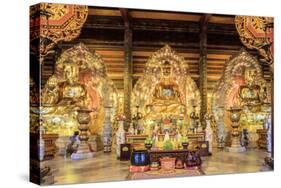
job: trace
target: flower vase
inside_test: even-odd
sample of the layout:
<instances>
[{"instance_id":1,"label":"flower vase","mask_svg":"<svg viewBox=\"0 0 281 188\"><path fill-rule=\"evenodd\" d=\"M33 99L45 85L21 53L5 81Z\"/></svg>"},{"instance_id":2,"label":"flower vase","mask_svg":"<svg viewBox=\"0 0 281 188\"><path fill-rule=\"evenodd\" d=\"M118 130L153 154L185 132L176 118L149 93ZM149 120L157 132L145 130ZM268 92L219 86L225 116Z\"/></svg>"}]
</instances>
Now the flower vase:
<instances>
[{"instance_id":1,"label":"flower vase","mask_svg":"<svg viewBox=\"0 0 281 188\"><path fill-rule=\"evenodd\" d=\"M111 117L111 106L106 106L104 107L105 111L105 116L103 132L103 139L104 153L109 153L111 152L112 142L112 134Z\"/></svg>"},{"instance_id":2,"label":"flower vase","mask_svg":"<svg viewBox=\"0 0 281 188\"><path fill-rule=\"evenodd\" d=\"M231 125L232 129L231 136L231 147L229 147L228 146L227 151L232 152L244 152L246 151L245 147L241 146L240 139L239 140L240 135L239 128L240 124L239 122L240 120L241 110L242 109L233 107L228 110L230 113L230 119L232 123Z\"/></svg>"},{"instance_id":3,"label":"flower vase","mask_svg":"<svg viewBox=\"0 0 281 188\"><path fill-rule=\"evenodd\" d=\"M187 142L182 142L182 146L184 150L187 150L189 145L189 143Z\"/></svg>"},{"instance_id":4,"label":"flower vase","mask_svg":"<svg viewBox=\"0 0 281 188\"><path fill-rule=\"evenodd\" d=\"M116 153L118 160L120 157L121 147L122 146L120 145L125 143L125 137L124 122L123 120L119 120L118 123L118 129L116 133Z\"/></svg>"},{"instance_id":5,"label":"flower vase","mask_svg":"<svg viewBox=\"0 0 281 188\"><path fill-rule=\"evenodd\" d=\"M152 144L145 144L145 148L148 150L150 150L152 148Z\"/></svg>"}]
</instances>

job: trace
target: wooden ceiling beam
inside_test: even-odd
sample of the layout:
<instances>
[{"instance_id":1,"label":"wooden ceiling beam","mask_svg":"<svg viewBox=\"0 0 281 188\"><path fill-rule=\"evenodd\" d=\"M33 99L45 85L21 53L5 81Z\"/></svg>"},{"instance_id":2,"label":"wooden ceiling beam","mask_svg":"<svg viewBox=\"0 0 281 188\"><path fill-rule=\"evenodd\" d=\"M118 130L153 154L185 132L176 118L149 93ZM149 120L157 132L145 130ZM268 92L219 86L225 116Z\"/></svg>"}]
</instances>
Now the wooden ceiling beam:
<instances>
[{"instance_id":1,"label":"wooden ceiling beam","mask_svg":"<svg viewBox=\"0 0 281 188\"><path fill-rule=\"evenodd\" d=\"M153 19L158 20L156 19L163 20L177 20L184 21L199 22L201 17L201 15L200 14L184 13L163 12L159 12L143 10L132 10L131 13L132 18L143 19ZM89 6L88 15L101 16L118 17L122 16L122 12L117 9L113 8L102 8L90 7ZM218 15L213 15L210 20L209 22L211 23L224 24L234 24L234 16Z\"/></svg>"},{"instance_id":2,"label":"wooden ceiling beam","mask_svg":"<svg viewBox=\"0 0 281 188\"><path fill-rule=\"evenodd\" d=\"M218 15L214 15L210 18L209 22L211 23L222 24L235 24L235 17L233 16L226 16Z\"/></svg>"},{"instance_id":3,"label":"wooden ceiling beam","mask_svg":"<svg viewBox=\"0 0 281 188\"><path fill-rule=\"evenodd\" d=\"M168 20L176 20L187 21L198 22L200 19L201 15L195 14L180 13L164 12L145 11L134 10L130 12L132 13L131 14L132 18L145 19L151 19Z\"/></svg>"},{"instance_id":4,"label":"wooden ceiling beam","mask_svg":"<svg viewBox=\"0 0 281 188\"><path fill-rule=\"evenodd\" d=\"M131 25L132 19L130 15L129 10L124 8L121 8L119 9L125 25L125 27L130 27Z\"/></svg>"},{"instance_id":5,"label":"wooden ceiling beam","mask_svg":"<svg viewBox=\"0 0 281 188\"><path fill-rule=\"evenodd\" d=\"M124 57L124 51L116 50L95 50L97 54L101 55L103 57L117 57L121 58Z\"/></svg>"},{"instance_id":6,"label":"wooden ceiling beam","mask_svg":"<svg viewBox=\"0 0 281 188\"><path fill-rule=\"evenodd\" d=\"M224 54L207 54L207 58L210 59L215 59L224 60L228 60L231 56L232 55Z\"/></svg>"},{"instance_id":7,"label":"wooden ceiling beam","mask_svg":"<svg viewBox=\"0 0 281 188\"><path fill-rule=\"evenodd\" d=\"M121 15L119 10L117 9L113 9L99 8L89 7L88 11L88 15L103 16L118 16L120 17Z\"/></svg>"},{"instance_id":8,"label":"wooden ceiling beam","mask_svg":"<svg viewBox=\"0 0 281 188\"><path fill-rule=\"evenodd\" d=\"M200 19L200 23L201 27L207 27L208 23L212 16L212 14L205 14L201 16Z\"/></svg>"}]
</instances>

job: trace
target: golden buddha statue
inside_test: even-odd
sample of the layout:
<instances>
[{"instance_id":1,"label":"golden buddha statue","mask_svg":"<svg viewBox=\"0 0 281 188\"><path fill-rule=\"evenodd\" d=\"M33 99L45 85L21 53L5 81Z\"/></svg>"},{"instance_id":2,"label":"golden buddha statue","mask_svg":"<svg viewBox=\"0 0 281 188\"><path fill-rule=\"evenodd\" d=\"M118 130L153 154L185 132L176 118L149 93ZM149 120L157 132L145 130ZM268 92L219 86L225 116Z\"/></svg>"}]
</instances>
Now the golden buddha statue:
<instances>
[{"instance_id":1,"label":"golden buddha statue","mask_svg":"<svg viewBox=\"0 0 281 188\"><path fill-rule=\"evenodd\" d=\"M64 74L66 81L62 89L62 99L59 103L59 105L72 105L70 104L77 106L86 106L86 90L83 85L79 83L78 78L79 80L79 69L77 65L71 62L65 62L64 69Z\"/></svg>"},{"instance_id":2,"label":"golden buddha statue","mask_svg":"<svg viewBox=\"0 0 281 188\"><path fill-rule=\"evenodd\" d=\"M64 80L60 84L56 75L51 76L47 82L43 90L42 97L42 104L41 111L43 119L43 123L46 128L51 132L58 132L62 135L69 135L73 134L73 131L76 130L79 124L77 121L76 114L77 109L87 106L87 94L86 90L83 85L79 83L79 67L73 62L68 60L64 62L63 72Z\"/></svg>"},{"instance_id":3,"label":"golden buddha statue","mask_svg":"<svg viewBox=\"0 0 281 188\"><path fill-rule=\"evenodd\" d=\"M191 105L190 104L192 100L200 107L200 95L196 84L189 74L189 69L188 62L181 56L176 53L169 45L165 45L165 46L152 54L145 64L145 69L144 73L137 81L132 91L131 110L135 115L138 110L143 115L144 127L144 132L151 135L155 126L156 123L159 127L159 141L160 143L163 133L163 129L167 130L172 138L177 127L181 134L188 131L187 130L189 119L188 115L192 109L186 107Z\"/></svg>"},{"instance_id":4,"label":"golden buddha statue","mask_svg":"<svg viewBox=\"0 0 281 188\"><path fill-rule=\"evenodd\" d=\"M58 78L54 75L52 75L48 80L42 92L42 102L43 106L49 105L53 105L58 103L59 99L59 88L58 84L59 84Z\"/></svg>"},{"instance_id":5,"label":"golden buddha statue","mask_svg":"<svg viewBox=\"0 0 281 188\"><path fill-rule=\"evenodd\" d=\"M252 112L252 110L257 111L262 103L265 96L266 96L265 92L266 93L261 87L261 86L255 83L256 75L257 77L257 72L255 68L250 67L245 69L244 77L245 79L245 84L240 86L238 92L238 94L240 101L242 107L248 107Z\"/></svg>"},{"instance_id":6,"label":"golden buddha statue","mask_svg":"<svg viewBox=\"0 0 281 188\"><path fill-rule=\"evenodd\" d=\"M162 114L168 115L173 114L179 114L184 110L184 106L181 101L180 96L179 86L178 85L174 80L171 73L171 68L172 70L171 64L167 61L165 61L161 68L161 72L162 72L160 80L156 85L154 91L153 90L152 102L148 105L147 106L151 108L146 112L153 115ZM159 118L161 117L156 117Z\"/></svg>"},{"instance_id":7,"label":"golden buddha statue","mask_svg":"<svg viewBox=\"0 0 281 188\"><path fill-rule=\"evenodd\" d=\"M240 86L238 91L238 95L242 109L243 109L240 120L240 125L241 123L240 130L247 129L249 133L249 147L255 147L256 145L256 140L258 139L258 135L256 134L256 130L262 128L263 126L263 120L266 114L262 111L262 107L267 97L267 90L265 85L266 83L262 81L258 82L256 81L258 76L257 71L254 67L249 67L245 69L244 77L245 81L245 84Z\"/></svg>"}]
</instances>

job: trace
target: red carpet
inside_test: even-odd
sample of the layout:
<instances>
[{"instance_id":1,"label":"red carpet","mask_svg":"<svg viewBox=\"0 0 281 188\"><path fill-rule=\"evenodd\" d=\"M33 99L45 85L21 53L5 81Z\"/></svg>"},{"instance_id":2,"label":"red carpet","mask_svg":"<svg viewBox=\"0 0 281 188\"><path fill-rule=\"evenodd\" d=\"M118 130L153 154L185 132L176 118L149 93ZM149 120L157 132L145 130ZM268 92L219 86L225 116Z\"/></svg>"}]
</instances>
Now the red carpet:
<instances>
[{"instance_id":1,"label":"red carpet","mask_svg":"<svg viewBox=\"0 0 281 188\"><path fill-rule=\"evenodd\" d=\"M135 180L138 179L145 179L160 178L177 177L195 176L203 175L204 173L199 169L175 169L175 170L170 172L160 171L162 170L154 171L140 172L132 173L130 174L129 179Z\"/></svg>"}]
</instances>

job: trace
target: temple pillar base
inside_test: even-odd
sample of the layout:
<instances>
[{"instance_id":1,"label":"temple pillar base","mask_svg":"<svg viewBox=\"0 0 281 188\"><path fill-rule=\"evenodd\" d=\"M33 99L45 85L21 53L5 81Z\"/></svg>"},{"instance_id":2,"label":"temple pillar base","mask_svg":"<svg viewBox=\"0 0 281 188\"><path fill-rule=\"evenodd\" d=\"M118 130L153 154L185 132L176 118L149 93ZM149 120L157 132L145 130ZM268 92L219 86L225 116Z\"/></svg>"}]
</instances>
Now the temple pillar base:
<instances>
[{"instance_id":1,"label":"temple pillar base","mask_svg":"<svg viewBox=\"0 0 281 188\"><path fill-rule=\"evenodd\" d=\"M98 151L97 140L97 136L95 135L90 135L88 140L88 144L91 152L97 152Z\"/></svg>"},{"instance_id":2,"label":"temple pillar base","mask_svg":"<svg viewBox=\"0 0 281 188\"><path fill-rule=\"evenodd\" d=\"M255 149L258 148L256 141L250 141L247 147L247 148L251 149Z\"/></svg>"},{"instance_id":3,"label":"temple pillar base","mask_svg":"<svg viewBox=\"0 0 281 188\"><path fill-rule=\"evenodd\" d=\"M241 146L237 146L235 147L226 147L226 151L230 152L237 153L245 152L246 150L246 148Z\"/></svg>"},{"instance_id":4,"label":"temple pillar base","mask_svg":"<svg viewBox=\"0 0 281 188\"><path fill-rule=\"evenodd\" d=\"M96 152L91 152L89 148L89 145L85 143L81 143L83 144L80 144L77 152L72 154L71 157L72 160L79 160L86 159L94 157L95 153Z\"/></svg>"},{"instance_id":5,"label":"temple pillar base","mask_svg":"<svg viewBox=\"0 0 281 188\"><path fill-rule=\"evenodd\" d=\"M95 154L95 152L89 152L87 153L74 153L71 155L71 159L74 160L79 160L93 158Z\"/></svg>"}]
</instances>

